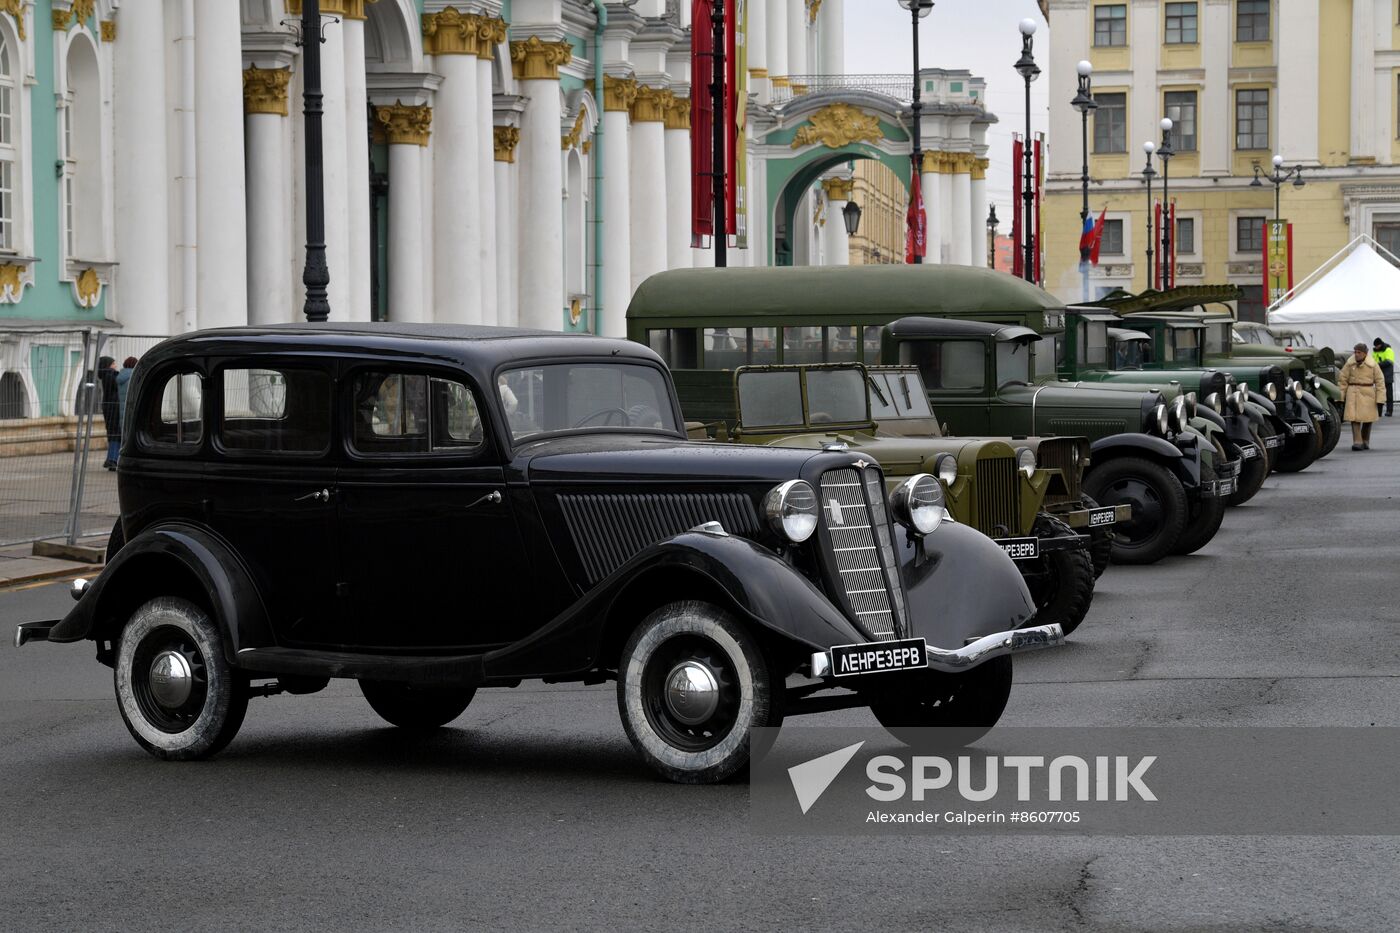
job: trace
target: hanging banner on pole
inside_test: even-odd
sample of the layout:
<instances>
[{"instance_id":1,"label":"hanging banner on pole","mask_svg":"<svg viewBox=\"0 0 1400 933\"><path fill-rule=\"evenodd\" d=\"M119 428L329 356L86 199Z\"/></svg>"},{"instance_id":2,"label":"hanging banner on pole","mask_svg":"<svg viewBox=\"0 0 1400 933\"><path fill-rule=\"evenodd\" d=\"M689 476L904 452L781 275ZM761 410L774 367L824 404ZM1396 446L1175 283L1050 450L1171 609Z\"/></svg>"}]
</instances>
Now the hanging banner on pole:
<instances>
[{"instance_id":1,"label":"hanging banner on pole","mask_svg":"<svg viewBox=\"0 0 1400 933\"><path fill-rule=\"evenodd\" d=\"M1271 305L1285 295L1293 287L1292 264L1292 245L1291 224L1285 220L1269 220L1266 225L1264 251L1264 291L1266 298L1266 305Z\"/></svg>"},{"instance_id":2,"label":"hanging banner on pole","mask_svg":"<svg viewBox=\"0 0 1400 933\"><path fill-rule=\"evenodd\" d=\"M1044 133L1037 133L1034 142L1034 225L1035 235L1033 260L1035 264L1033 281L1039 285L1044 286L1044 242L1042 222L1042 202L1044 187Z\"/></svg>"},{"instance_id":3,"label":"hanging banner on pole","mask_svg":"<svg viewBox=\"0 0 1400 933\"><path fill-rule=\"evenodd\" d=\"M692 30L691 41L692 108L690 138L691 145L692 197L692 247L703 248L714 233L714 171L713 130L714 110L711 96L706 90L712 82L713 66L713 38L710 30L697 27ZM692 7L692 24L710 23L712 5L711 0L694 0Z\"/></svg>"},{"instance_id":4,"label":"hanging banner on pole","mask_svg":"<svg viewBox=\"0 0 1400 933\"><path fill-rule=\"evenodd\" d=\"M911 173L910 197L906 220L906 249L905 260L906 264L913 264L916 257L926 257L926 238L927 234L925 205L922 194L920 173L916 170ZM840 218L834 218L832 222L840 221Z\"/></svg>"},{"instance_id":5,"label":"hanging banner on pole","mask_svg":"<svg viewBox=\"0 0 1400 933\"><path fill-rule=\"evenodd\" d=\"M747 138L746 129L749 83L746 46L747 32L748 0L729 0L733 14L726 25L729 38L728 76L730 92L730 112L733 116L729 143L727 148L730 164L727 176L729 187L728 197L729 211L728 229L732 234L735 247L741 249L748 247L747 226Z\"/></svg>"},{"instance_id":6,"label":"hanging banner on pole","mask_svg":"<svg viewBox=\"0 0 1400 933\"><path fill-rule=\"evenodd\" d=\"M1161 250L1159 245L1153 256L1152 268L1150 270L1151 281L1150 288L1154 290L1161 290L1161 275L1162 259ZM1160 244L1160 239L1157 232L1161 230L1162 220L1162 204L1159 198L1153 200L1153 223L1154 241Z\"/></svg>"},{"instance_id":7,"label":"hanging banner on pole","mask_svg":"<svg viewBox=\"0 0 1400 933\"><path fill-rule=\"evenodd\" d=\"M1013 133L1012 143L1013 189L1012 204L1013 202L1012 239L1015 247L1013 256L1012 273L1019 278L1024 277L1024 244L1023 240L1024 190L1024 144L1019 134Z\"/></svg>"}]
</instances>

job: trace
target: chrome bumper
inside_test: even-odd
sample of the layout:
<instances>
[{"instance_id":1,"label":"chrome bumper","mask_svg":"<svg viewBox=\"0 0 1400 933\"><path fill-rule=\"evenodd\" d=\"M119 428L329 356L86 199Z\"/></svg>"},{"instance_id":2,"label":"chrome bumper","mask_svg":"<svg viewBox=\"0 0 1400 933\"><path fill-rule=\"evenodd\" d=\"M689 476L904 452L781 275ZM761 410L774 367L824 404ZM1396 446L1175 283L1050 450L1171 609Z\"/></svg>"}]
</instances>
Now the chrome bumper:
<instances>
[{"instance_id":1,"label":"chrome bumper","mask_svg":"<svg viewBox=\"0 0 1400 933\"><path fill-rule=\"evenodd\" d=\"M1046 624L986 635L958 649L946 649L925 645L929 668L943 672L956 673L968 670L996 657L1065 645L1065 636L1059 623ZM829 651L818 651L811 654L811 676L816 679L831 676L831 655Z\"/></svg>"}]
</instances>

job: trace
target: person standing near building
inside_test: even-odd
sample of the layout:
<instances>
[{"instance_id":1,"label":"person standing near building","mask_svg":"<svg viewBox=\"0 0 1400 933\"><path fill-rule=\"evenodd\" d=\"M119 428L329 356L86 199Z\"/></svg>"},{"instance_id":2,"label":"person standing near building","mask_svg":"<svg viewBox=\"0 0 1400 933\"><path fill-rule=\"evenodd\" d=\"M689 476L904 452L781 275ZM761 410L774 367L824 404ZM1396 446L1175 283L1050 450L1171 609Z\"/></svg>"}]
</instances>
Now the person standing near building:
<instances>
[{"instance_id":1,"label":"person standing near building","mask_svg":"<svg viewBox=\"0 0 1400 933\"><path fill-rule=\"evenodd\" d=\"M1368 450L1372 424L1378 419L1380 404L1386 400L1386 387L1380 366L1369 355L1365 343L1356 343L1352 357L1348 359L1339 376L1339 381L1343 394L1345 420L1350 421L1353 437L1352 451Z\"/></svg>"},{"instance_id":2,"label":"person standing near building","mask_svg":"<svg viewBox=\"0 0 1400 933\"><path fill-rule=\"evenodd\" d=\"M1384 414L1388 417L1393 416L1395 355L1392 347L1380 338L1376 337L1373 343L1373 355L1383 374L1385 386ZM1379 418L1382 402L1378 400L1377 406Z\"/></svg>"},{"instance_id":3,"label":"person standing near building","mask_svg":"<svg viewBox=\"0 0 1400 933\"><path fill-rule=\"evenodd\" d=\"M127 422L126 414L129 383L132 377L137 360L135 356L129 356L123 362L121 370L116 374L116 382L118 393L118 409L123 435Z\"/></svg>"},{"instance_id":4,"label":"person standing near building","mask_svg":"<svg viewBox=\"0 0 1400 933\"><path fill-rule=\"evenodd\" d=\"M115 359L103 355L99 360L97 373L101 388L101 409L107 437L107 454L103 465L104 469L115 470L120 445L121 433L120 421L121 413L119 401L118 368Z\"/></svg>"}]
</instances>

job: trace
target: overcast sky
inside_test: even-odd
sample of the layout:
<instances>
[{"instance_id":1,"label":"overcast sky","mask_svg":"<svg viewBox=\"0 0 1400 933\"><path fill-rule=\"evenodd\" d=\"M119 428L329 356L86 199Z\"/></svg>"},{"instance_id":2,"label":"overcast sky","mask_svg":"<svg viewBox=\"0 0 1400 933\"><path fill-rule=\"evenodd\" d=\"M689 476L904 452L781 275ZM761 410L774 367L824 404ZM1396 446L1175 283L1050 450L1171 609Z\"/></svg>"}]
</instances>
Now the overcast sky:
<instances>
[{"instance_id":1,"label":"overcast sky","mask_svg":"<svg viewBox=\"0 0 1400 933\"><path fill-rule=\"evenodd\" d=\"M1048 95L1048 32L1035 0L938 0L934 9L920 24L920 63L923 67L964 68L987 81L987 107L1001 120L988 133L989 154L988 199L996 205L1001 233L1009 233L1011 190L1011 132L1025 130L1024 84L1012 67L1020 54L1019 20L1030 16L1038 22L1034 55L1043 72L1032 86L1032 127L1034 132L1045 132ZM883 74L912 71L912 42L910 16L895 0L846 0L846 72L853 74ZM1060 91L1071 98L1076 90L1071 87Z\"/></svg>"}]
</instances>

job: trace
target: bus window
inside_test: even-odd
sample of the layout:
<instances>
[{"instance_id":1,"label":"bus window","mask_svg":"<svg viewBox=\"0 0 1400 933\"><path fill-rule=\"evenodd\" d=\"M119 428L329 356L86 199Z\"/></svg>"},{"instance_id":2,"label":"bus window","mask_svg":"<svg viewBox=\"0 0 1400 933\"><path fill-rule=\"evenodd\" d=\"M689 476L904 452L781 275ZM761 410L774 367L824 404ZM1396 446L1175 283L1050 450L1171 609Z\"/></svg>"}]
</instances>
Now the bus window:
<instances>
[{"instance_id":1,"label":"bus window","mask_svg":"<svg viewBox=\"0 0 1400 933\"><path fill-rule=\"evenodd\" d=\"M819 363L823 362L823 329L819 326L802 326L800 327L784 327L783 332L783 364Z\"/></svg>"},{"instance_id":2,"label":"bus window","mask_svg":"<svg viewBox=\"0 0 1400 933\"><path fill-rule=\"evenodd\" d=\"M647 331L648 346L661 356L670 369L694 369L699 368L697 344L697 331L693 329L663 329Z\"/></svg>"},{"instance_id":3,"label":"bus window","mask_svg":"<svg viewBox=\"0 0 1400 933\"><path fill-rule=\"evenodd\" d=\"M859 353L858 328L854 326L830 326L826 328L827 340L827 350L826 361L831 362L858 362Z\"/></svg>"},{"instance_id":4,"label":"bus window","mask_svg":"<svg viewBox=\"0 0 1400 933\"><path fill-rule=\"evenodd\" d=\"M705 355L705 368L710 370L723 369L733 369L748 364L747 331L743 328L734 328L721 327L703 329L703 343Z\"/></svg>"},{"instance_id":5,"label":"bus window","mask_svg":"<svg viewBox=\"0 0 1400 933\"><path fill-rule=\"evenodd\" d=\"M862 361L868 365L876 363L879 359L881 339L881 327L877 325L868 325L864 327L863 342L863 356Z\"/></svg>"}]
</instances>

